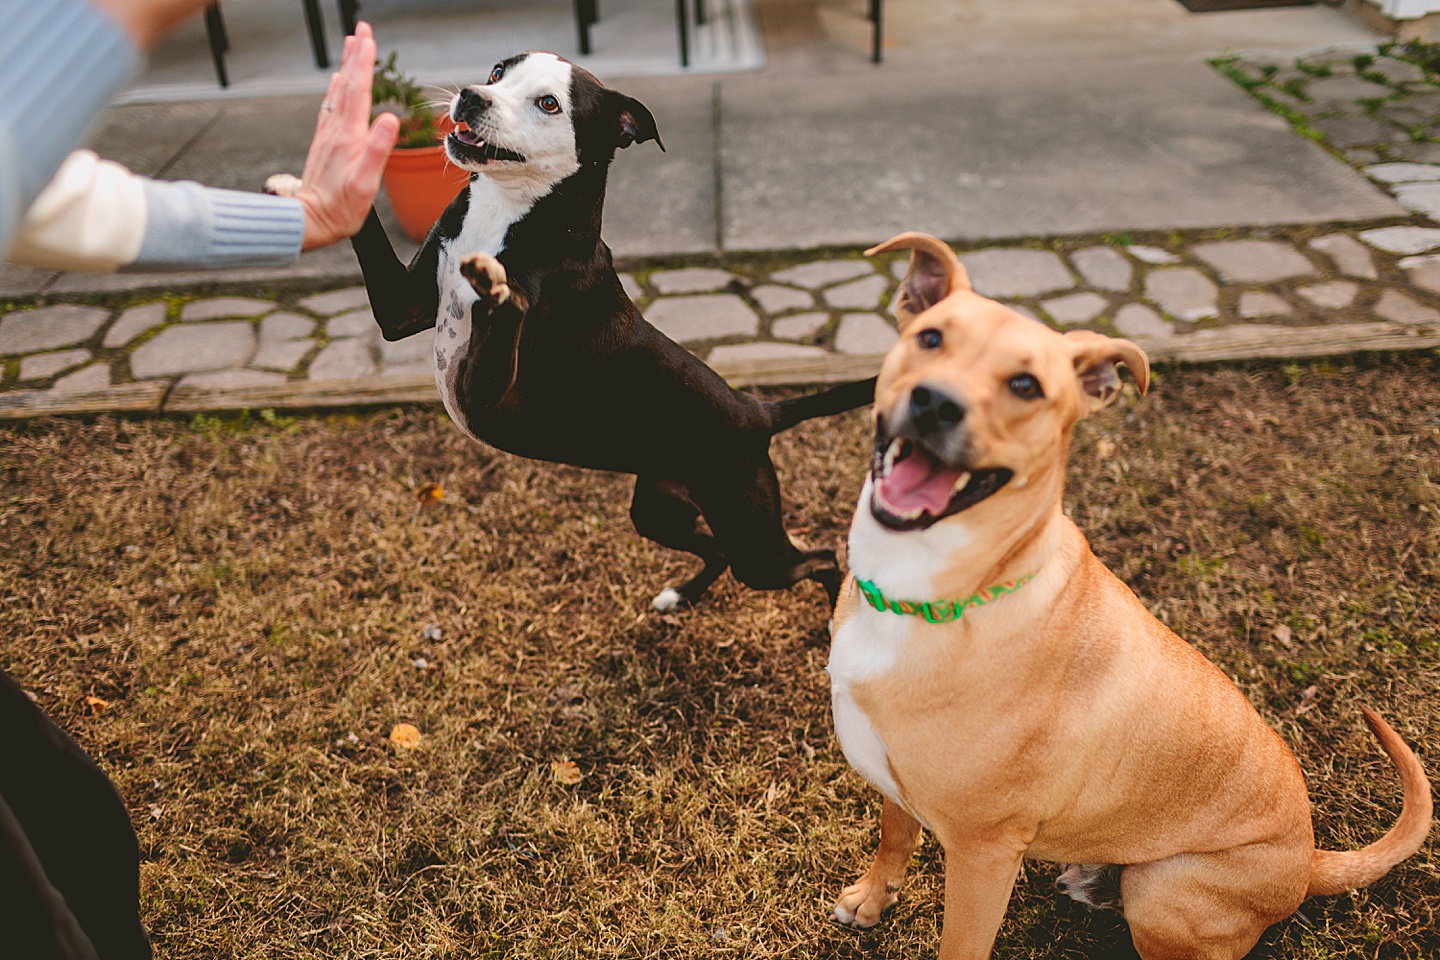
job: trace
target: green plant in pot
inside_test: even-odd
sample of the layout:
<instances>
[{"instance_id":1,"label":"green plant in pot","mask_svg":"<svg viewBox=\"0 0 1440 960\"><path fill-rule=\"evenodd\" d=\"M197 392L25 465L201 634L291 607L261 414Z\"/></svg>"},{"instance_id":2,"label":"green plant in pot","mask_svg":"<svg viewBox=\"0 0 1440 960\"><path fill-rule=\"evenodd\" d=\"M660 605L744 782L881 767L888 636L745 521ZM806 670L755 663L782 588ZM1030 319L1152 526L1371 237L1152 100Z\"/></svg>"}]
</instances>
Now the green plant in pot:
<instances>
[{"instance_id":1,"label":"green plant in pot","mask_svg":"<svg viewBox=\"0 0 1440 960\"><path fill-rule=\"evenodd\" d=\"M396 53L392 52L387 59L375 68L373 99L378 108L391 108L400 119L399 139L383 173L382 179L387 195L404 230L415 241L420 242L448 204L468 181L468 172L449 163L444 153L443 138L454 126L448 117L435 110L420 84L396 67Z\"/></svg>"}]
</instances>

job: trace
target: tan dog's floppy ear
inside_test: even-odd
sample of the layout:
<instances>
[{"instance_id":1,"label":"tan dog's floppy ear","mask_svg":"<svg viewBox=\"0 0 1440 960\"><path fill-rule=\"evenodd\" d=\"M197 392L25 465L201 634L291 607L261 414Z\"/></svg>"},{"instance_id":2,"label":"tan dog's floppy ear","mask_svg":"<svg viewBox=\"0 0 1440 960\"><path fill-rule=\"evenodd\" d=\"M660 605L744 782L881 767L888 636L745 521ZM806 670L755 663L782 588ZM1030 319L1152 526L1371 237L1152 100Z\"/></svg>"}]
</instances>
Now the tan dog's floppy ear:
<instances>
[{"instance_id":1,"label":"tan dog's floppy ear","mask_svg":"<svg viewBox=\"0 0 1440 960\"><path fill-rule=\"evenodd\" d=\"M1116 368L1116 363L1124 363L1130 370L1142 395L1147 392L1150 380L1148 358L1142 349L1130 341L1124 339L1108 337L1087 330L1077 330L1064 334L1074 347L1074 367L1083 392L1088 400L1087 413L1100 409L1113 400L1120 392L1121 384Z\"/></svg>"},{"instance_id":2,"label":"tan dog's floppy ear","mask_svg":"<svg viewBox=\"0 0 1440 960\"><path fill-rule=\"evenodd\" d=\"M866 251L867 257L897 249L908 249L912 251L908 269L897 296L895 312L902 329L913 317L957 290L971 290L967 271L948 245L931 236L916 232L907 232L898 235Z\"/></svg>"}]
</instances>

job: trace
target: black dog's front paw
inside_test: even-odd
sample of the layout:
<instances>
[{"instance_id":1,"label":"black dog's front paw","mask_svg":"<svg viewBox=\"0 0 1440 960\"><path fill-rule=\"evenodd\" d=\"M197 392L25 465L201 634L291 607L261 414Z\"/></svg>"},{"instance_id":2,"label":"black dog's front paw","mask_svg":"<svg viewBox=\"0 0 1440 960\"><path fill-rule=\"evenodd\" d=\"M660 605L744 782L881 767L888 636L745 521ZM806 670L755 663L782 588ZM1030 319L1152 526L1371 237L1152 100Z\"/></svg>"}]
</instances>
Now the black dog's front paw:
<instances>
[{"instance_id":1,"label":"black dog's front paw","mask_svg":"<svg viewBox=\"0 0 1440 960\"><path fill-rule=\"evenodd\" d=\"M495 257L482 253L470 255L461 260L459 267L461 273L471 285L481 300L488 302L492 309L510 299L510 290L507 274L503 265Z\"/></svg>"}]
</instances>

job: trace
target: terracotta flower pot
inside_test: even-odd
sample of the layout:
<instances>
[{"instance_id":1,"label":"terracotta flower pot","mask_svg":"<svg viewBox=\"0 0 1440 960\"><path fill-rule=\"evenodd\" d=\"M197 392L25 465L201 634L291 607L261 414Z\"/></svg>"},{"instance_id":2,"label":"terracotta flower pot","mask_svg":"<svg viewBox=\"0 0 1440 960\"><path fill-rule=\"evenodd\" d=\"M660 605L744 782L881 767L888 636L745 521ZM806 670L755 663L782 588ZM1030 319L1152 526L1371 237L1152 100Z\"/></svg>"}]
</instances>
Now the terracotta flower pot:
<instances>
[{"instance_id":1,"label":"terracotta flower pot","mask_svg":"<svg viewBox=\"0 0 1440 960\"><path fill-rule=\"evenodd\" d=\"M382 174L382 181L392 206L405 232L416 242L421 241L449 203L468 182L469 173L446 160L443 144L434 146L398 148L393 151ZM455 126L446 118L441 118L441 139Z\"/></svg>"}]
</instances>

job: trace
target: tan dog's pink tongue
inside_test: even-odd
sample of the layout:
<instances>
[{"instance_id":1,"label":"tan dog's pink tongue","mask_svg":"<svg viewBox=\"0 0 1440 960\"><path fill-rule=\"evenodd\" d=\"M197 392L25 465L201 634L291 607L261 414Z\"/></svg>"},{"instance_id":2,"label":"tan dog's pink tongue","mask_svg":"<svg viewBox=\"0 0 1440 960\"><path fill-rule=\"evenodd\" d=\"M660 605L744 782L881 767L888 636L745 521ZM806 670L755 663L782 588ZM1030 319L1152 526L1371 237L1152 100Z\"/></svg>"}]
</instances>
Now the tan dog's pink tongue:
<instances>
[{"instance_id":1,"label":"tan dog's pink tongue","mask_svg":"<svg viewBox=\"0 0 1440 960\"><path fill-rule=\"evenodd\" d=\"M943 469L919 451L894 463L889 472L877 485L877 491L887 507L900 514L909 514L921 509L937 517L948 507L954 484L962 472Z\"/></svg>"}]
</instances>

